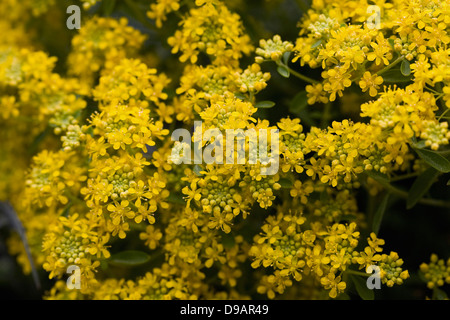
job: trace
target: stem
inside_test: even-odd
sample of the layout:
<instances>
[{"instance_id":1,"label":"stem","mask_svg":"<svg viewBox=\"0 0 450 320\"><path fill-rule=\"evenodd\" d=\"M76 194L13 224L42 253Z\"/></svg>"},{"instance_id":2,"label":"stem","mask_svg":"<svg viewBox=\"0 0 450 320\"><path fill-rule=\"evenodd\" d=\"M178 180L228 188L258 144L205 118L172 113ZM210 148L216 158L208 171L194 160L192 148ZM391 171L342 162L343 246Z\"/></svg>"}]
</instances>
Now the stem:
<instances>
[{"instance_id":1,"label":"stem","mask_svg":"<svg viewBox=\"0 0 450 320\"><path fill-rule=\"evenodd\" d=\"M428 198L420 198L417 203L430 206L446 208L450 208L450 202L443 201L443 200ZM397 188L393 186L389 183L384 183L386 184L382 184L385 189L392 194L397 196L400 198L404 199L408 199L408 192L405 191ZM367 188L367 184L363 183L363 186Z\"/></svg>"},{"instance_id":2,"label":"stem","mask_svg":"<svg viewBox=\"0 0 450 320\"><path fill-rule=\"evenodd\" d=\"M410 173L402 175L396 176L390 179L391 182L399 181L402 180L418 176L418 173L414 172L412 173Z\"/></svg>"},{"instance_id":3,"label":"stem","mask_svg":"<svg viewBox=\"0 0 450 320\"><path fill-rule=\"evenodd\" d=\"M249 102L253 104L254 104L254 92L252 91L250 91L249 96Z\"/></svg>"},{"instance_id":4,"label":"stem","mask_svg":"<svg viewBox=\"0 0 450 320\"><path fill-rule=\"evenodd\" d=\"M405 57L403 55L397 58L397 59L387 66L381 70L375 73L376 75L380 75L389 70L393 67L399 63L404 60Z\"/></svg>"},{"instance_id":5,"label":"stem","mask_svg":"<svg viewBox=\"0 0 450 320\"><path fill-rule=\"evenodd\" d=\"M441 200L429 198L422 198L417 202L424 205L427 205L437 207L450 208L450 202L448 202ZM403 199L407 199L408 197L408 192L398 189L390 185L386 186L388 185L384 186L388 191L397 196Z\"/></svg>"},{"instance_id":6,"label":"stem","mask_svg":"<svg viewBox=\"0 0 450 320\"><path fill-rule=\"evenodd\" d=\"M323 129L327 127L329 123L330 117L331 102L329 102L325 104L325 107L321 122L321 128Z\"/></svg>"},{"instance_id":7,"label":"stem","mask_svg":"<svg viewBox=\"0 0 450 320\"><path fill-rule=\"evenodd\" d=\"M430 91L436 95L440 95L441 93L436 91L436 90L429 88L431 87L425 86L426 89Z\"/></svg>"},{"instance_id":8,"label":"stem","mask_svg":"<svg viewBox=\"0 0 450 320\"><path fill-rule=\"evenodd\" d=\"M448 112L450 111L450 108L446 110L439 116L440 117L436 120L440 121L443 116Z\"/></svg>"},{"instance_id":9,"label":"stem","mask_svg":"<svg viewBox=\"0 0 450 320\"><path fill-rule=\"evenodd\" d=\"M345 272L345 273L350 274L358 275L360 276L369 277L371 274L366 273L350 269L347 269Z\"/></svg>"},{"instance_id":10,"label":"stem","mask_svg":"<svg viewBox=\"0 0 450 320\"><path fill-rule=\"evenodd\" d=\"M289 66L285 65L284 65L289 71L292 74L298 78L302 80L311 84L317 84L320 82L316 80L315 80L304 75L299 73L296 71L290 68Z\"/></svg>"}]
</instances>

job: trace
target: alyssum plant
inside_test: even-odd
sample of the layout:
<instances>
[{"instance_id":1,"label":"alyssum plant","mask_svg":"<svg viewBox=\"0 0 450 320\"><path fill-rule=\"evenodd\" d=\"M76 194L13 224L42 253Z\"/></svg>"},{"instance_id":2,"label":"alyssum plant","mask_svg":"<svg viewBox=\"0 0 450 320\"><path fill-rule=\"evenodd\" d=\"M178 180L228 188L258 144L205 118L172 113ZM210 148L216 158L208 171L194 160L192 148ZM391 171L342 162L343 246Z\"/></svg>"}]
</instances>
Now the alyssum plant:
<instances>
[{"instance_id":1,"label":"alyssum plant","mask_svg":"<svg viewBox=\"0 0 450 320\"><path fill-rule=\"evenodd\" d=\"M347 1L314 0L306 7L306 0L288 3L302 6L303 14L298 15L297 38L284 39L275 33L262 38L246 31L246 14L250 15L250 2L210 0L182 1L175 0L137 1L82 1L80 30L69 30L54 17L64 21L66 4L52 0L38 1L1 1L0 72L0 199L11 203L24 227L34 265L55 280L43 296L47 299L242 299L246 298L315 299L351 297L352 291L367 299L374 295L365 285L367 267L377 266L383 288L401 285L411 277L398 253L383 248L385 241L377 236L392 198L405 202L410 209L418 203L449 209L450 201L427 194L430 187L450 171L448 117L450 105L450 2L438 0ZM430 264L422 264L419 269L435 297L445 294L438 288L450 282L450 264L432 254ZM197 163L179 160L208 150L214 161L218 155L213 147L221 144L227 130L255 133L254 142L249 134L227 143L228 155L245 161ZM59 32L60 41L70 44L70 51L58 51L60 61L45 52L45 30L33 29L34 21L54 19L44 27ZM7 244L27 274L32 268L20 236L12 235ZM67 285L68 267L79 270L79 289ZM369 213L360 204L364 198L380 199L377 207ZM266 172L273 161L254 161L262 151L278 164L276 172ZM191 134L188 141L174 141L171 134L179 128ZM279 91L273 77L296 92L291 97ZM378 24L368 23L374 3L379 9ZM216 130L213 139L192 128L198 120L202 132ZM270 0L263 6L282 9L282 0ZM411 187L405 191L395 183L413 178ZM355 116L350 118L340 106L346 104ZM319 113L315 120L310 117L309 108ZM278 132L275 137L263 132Z\"/></svg>"}]
</instances>

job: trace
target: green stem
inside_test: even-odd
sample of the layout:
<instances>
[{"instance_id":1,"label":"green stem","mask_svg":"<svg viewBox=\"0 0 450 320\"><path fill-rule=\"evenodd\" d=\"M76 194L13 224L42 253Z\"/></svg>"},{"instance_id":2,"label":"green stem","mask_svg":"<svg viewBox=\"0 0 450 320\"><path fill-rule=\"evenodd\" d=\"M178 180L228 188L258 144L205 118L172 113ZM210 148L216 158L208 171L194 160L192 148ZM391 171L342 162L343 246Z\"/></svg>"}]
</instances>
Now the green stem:
<instances>
[{"instance_id":1,"label":"green stem","mask_svg":"<svg viewBox=\"0 0 450 320\"><path fill-rule=\"evenodd\" d=\"M311 84L316 84L320 83L319 81L315 80L304 75L299 73L288 66L287 65L283 65L289 70L289 72L298 78L302 80Z\"/></svg>"},{"instance_id":2,"label":"green stem","mask_svg":"<svg viewBox=\"0 0 450 320\"><path fill-rule=\"evenodd\" d=\"M331 118L330 114L331 106L331 102L329 102L325 104L325 107L323 115L321 121L321 128L323 129L327 127L329 123L330 118Z\"/></svg>"},{"instance_id":3,"label":"green stem","mask_svg":"<svg viewBox=\"0 0 450 320\"><path fill-rule=\"evenodd\" d=\"M437 207L450 208L450 202L448 202L441 200L429 198L422 198L417 202L424 205L427 205ZM408 197L408 192L401 190L390 185L388 186L384 186L388 191L397 196L403 199L407 199Z\"/></svg>"},{"instance_id":4,"label":"green stem","mask_svg":"<svg viewBox=\"0 0 450 320\"><path fill-rule=\"evenodd\" d=\"M443 201L443 200L428 198L420 198L417 203L430 206L446 208L450 208L450 202ZM395 187L389 183L381 183L384 188L393 195L394 195L402 199L408 199L408 192L402 190ZM364 182L363 185L366 189L368 187L367 186Z\"/></svg>"},{"instance_id":5,"label":"green stem","mask_svg":"<svg viewBox=\"0 0 450 320\"><path fill-rule=\"evenodd\" d=\"M436 90L429 88L431 87L425 86L425 88L436 95L440 95L441 93L436 91Z\"/></svg>"},{"instance_id":6,"label":"green stem","mask_svg":"<svg viewBox=\"0 0 450 320\"><path fill-rule=\"evenodd\" d=\"M406 174L393 177L390 180L390 182L393 182L402 180L418 176L418 173L416 172L412 172L414 173L410 173Z\"/></svg>"},{"instance_id":7,"label":"green stem","mask_svg":"<svg viewBox=\"0 0 450 320\"><path fill-rule=\"evenodd\" d=\"M384 73L392 68L399 63L404 60L405 57L403 55L401 56L400 56L394 61L387 66L381 70L375 73L376 75L380 75Z\"/></svg>"},{"instance_id":8,"label":"green stem","mask_svg":"<svg viewBox=\"0 0 450 320\"><path fill-rule=\"evenodd\" d=\"M348 274L353 274L355 275L367 277L371 276L371 274L366 273L350 269L348 269L344 272Z\"/></svg>"},{"instance_id":9,"label":"green stem","mask_svg":"<svg viewBox=\"0 0 450 320\"><path fill-rule=\"evenodd\" d=\"M436 120L440 121L443 116L448 112L450 111L450 108L446 110L439 116L440 117Z\"/></svg>"},{"instance_id":10,"label":"green stem","mask_svg":"<svg viewBox=\"0 0 450 320\"><path fill-rule=\"evenodd\" d=\"M253 104L254 104L254 92L252 91L250 91L249 96L249 102Z\"/></svg>"}]
</instances>

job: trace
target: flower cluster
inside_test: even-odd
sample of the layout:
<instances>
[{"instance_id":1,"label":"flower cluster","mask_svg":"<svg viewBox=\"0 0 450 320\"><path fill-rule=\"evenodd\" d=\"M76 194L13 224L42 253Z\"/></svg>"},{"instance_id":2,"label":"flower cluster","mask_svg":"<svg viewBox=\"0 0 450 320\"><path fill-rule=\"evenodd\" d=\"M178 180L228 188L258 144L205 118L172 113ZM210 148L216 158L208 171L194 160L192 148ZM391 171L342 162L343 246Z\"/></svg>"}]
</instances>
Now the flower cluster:
<instances>
[{"instance_id":1,"label":"flower cluster","mask_svg":"<svg viewBox=\"0 0 450 320\"><path fill-rule=\"evenodd\" d=\"M112 68L124 58L135 56L146 38L142 33L128 25L128 21L126 18L116 19L95 16L84 24L79 33L72 40L73 49L68 57L69 70L71 74L79 77L81 81L91 84L94 79L94 75L102 69L108 70Z\"/></svg>"},{"instance_id":2,"label":"flower cluster","mask_svg":"<svg viewBox=\"0 0 450 320\"><path fill-rule=\"evenodd\" d=\"M98 1L84 0L82 28L67 35L68 53L65 44L49 44L41 31L29 32L32 25L54 12L64 14L57 1L7 1L0 3L0 28L5 31L0 40L0 201L10 200L23 224L34 264L55 281L43 296L47 299L305 299L354 297L353 286L377 266L383 288L406 284L410 276L407 254L383 249L390 236L379 238L382 221L395 202L406 200L409 209L418 203L448 208L450 203L426 191L450 170L448 116L450 105L450 6L446 1L428 0L377 2L384 11L375 27L366 0L313 0L309 9L297 18L299 31L289 41L259 30L264 25L249 17L248 4L243 1L199 0L194 1L156 0L144 5L136 1L96 5ZM430 290L450 282L449 265L432 254L430 263L419 266ZM8 247L28 274L33 267L17 234L8 238ZM72 290L65 285L69 266L79 267L81 290ZM266 1L262 7L274 8L279 2ZM52 32L59 27L45 26Z\"/></svg>"},{"instance_id":3,"label":"flower cluster","mask_svg":"<svg viewBox=\"0 0 450 320\"><path fill-rule=\"evenodd\" d=\"M379 245L384 244L384 240L378 239L373 232L367 240L369 245L361 253L357 249L361 232L356 231L356 223L353 222L349 224L335 223L327 228L319 222L308 226L303 226L308 219L303 215L279 212L276 217L270 216L262 227L262 233L255 236L254 243L248 254L254 257L253 268L261 266L275 270L258 286L258 292L267 294L268 298L274 298L276 293L281 294L289 287L293 285L292 280L301 281L305 277L313 277L328 291L331 298L336 298L338 294L344 292L347 285L342 276L354 265L363 268L375 265L379 265L382 282L389 286L400 284L409 277L408 271L403 271L401 267L403 262L395 252L379 255L382 249Z\"/></svg>"},{"instance_id":4,"label":"flower cluster","mask_svg":"<svg viewBox=\"0 0 450 320\"><path fill-rule=\"evenodd\" d=\"M439 259L436 254L432 254L430 258L430 262L428 264L423 262L420 266L420 270L423 274L424 277L427 282L427 287L430 289L443 286L446 283L450 283L450 260L444 261L444 259Z\"/></svg>"},{"instance_id":5,"label":"flower cluster","mask_svg":"<svg viewBox=\"0 0 450 320\"><path fill-rule=\"evenodd\" d=\"M190 10L188 16L180 22L181 30L177 30L173 36L168 39L168 43L172 46L172 53L176 53L181 52L180 61L183 62L189 61L194 64L198 61L199 53L204 53L211 59L214 64L232 64L242 57L243 54L249 54L253 48L250 42L249 36L243 32L243 26L238 15L229 11L227 7L219 1L217 5L204 5Z\"/></svg>"}]
</instances>

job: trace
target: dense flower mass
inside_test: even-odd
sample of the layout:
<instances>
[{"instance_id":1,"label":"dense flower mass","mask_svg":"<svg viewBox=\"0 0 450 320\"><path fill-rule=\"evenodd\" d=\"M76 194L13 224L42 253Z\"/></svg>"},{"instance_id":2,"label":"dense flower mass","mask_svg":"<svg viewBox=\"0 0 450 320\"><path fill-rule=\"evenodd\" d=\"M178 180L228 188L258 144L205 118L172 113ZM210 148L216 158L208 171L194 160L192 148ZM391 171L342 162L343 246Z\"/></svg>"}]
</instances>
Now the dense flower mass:
<instances>
[{"instance_id":1,"label":"dense flower mass","mask_svg":"<svg viewBox=\"0 0 450 320\"><path fill-rule=\"evenodd\" d=\"M439 259L431 247L431 262L416 266L379 234L383 218L396 203L406 202L408 210L419 204L450 209L448 182L449 162L450 74L450 2L438 0L395 0L388 2L359 0L265 1L265 11L295 7L294 37L261 31L264 22L252 16L251 1L195 0L116 1L75 1L81 8L81 29L69 30L51 19L66 14L65 5L57 1L5 1L0 2L0 117L0 201L11 202L29 238L25 248L15 233L8 238L8 247L27 275L36 267L53 280L42 296L46 299L322 299L367 297L366 280L374 269L384 290L408 283L411 274L420 274L435 299L446 294L440 287L450 283L450 260ZM68 267L78 267L81 287L75 290L66 285ZM47 38L56 29L61 35L61 44ZM444 191L435 197L431 191L438 182ZM33 27L43 21L47 32ZM395 234L407 244L409 235ZM28 259L26 248L30 249L33 264Z\"/></svg>"}]
</instances>

